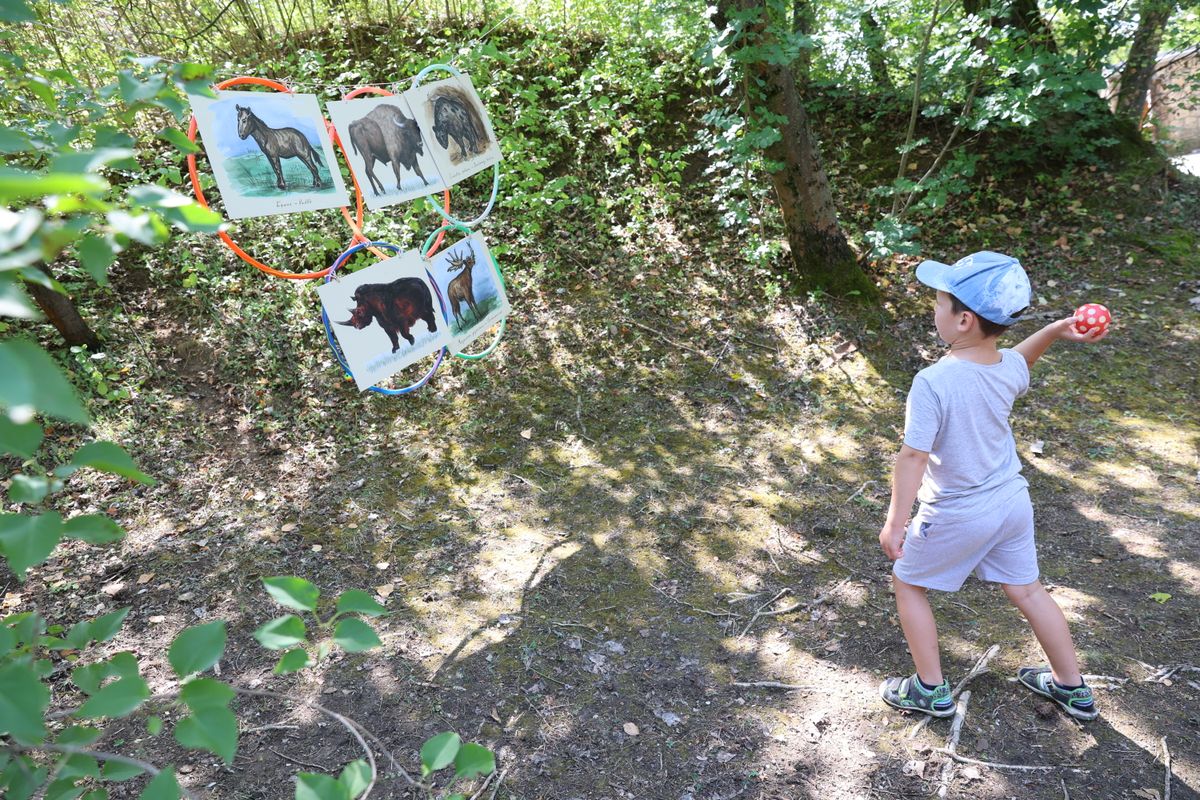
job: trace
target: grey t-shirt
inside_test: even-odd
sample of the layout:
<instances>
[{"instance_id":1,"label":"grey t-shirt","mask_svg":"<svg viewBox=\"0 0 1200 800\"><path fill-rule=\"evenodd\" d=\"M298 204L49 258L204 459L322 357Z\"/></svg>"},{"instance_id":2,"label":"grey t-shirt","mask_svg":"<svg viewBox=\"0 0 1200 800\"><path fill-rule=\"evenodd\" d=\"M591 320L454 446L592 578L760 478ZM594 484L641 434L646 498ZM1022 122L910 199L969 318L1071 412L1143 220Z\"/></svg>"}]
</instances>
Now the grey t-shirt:
<instances>
[{"instance_id":1,"label":"grey t-shirt","mask_svg":"<svg viewBox=\"0 0 1200 800\"><path fill-rule=\"evenodd\" d=\"M1008 418L1015 399L1029 388L1029 369L1024 357L1015 350L1003 349L998 364L984 365L947 356L917 373L907 399L904 444L931 454L918 492L924 518L945 521L961 520L986 513L1029 484L1020 473L1021 467Z\"/></svg>"}]
</instances>

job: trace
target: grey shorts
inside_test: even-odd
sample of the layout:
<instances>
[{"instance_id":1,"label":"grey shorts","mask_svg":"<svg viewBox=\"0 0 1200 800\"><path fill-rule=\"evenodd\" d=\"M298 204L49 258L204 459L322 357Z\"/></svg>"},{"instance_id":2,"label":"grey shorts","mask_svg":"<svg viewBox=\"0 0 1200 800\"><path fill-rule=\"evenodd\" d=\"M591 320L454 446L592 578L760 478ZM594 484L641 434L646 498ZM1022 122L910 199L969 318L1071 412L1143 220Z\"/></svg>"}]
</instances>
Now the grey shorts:
<instances>
[{"instance_id":1,"label":"grey shorts","mask_svg":"<svg viewBox=\"0 0 1200 800\"><path fill-rule=\"evenodd\" d=\"M973 571L980 580L1005 584L1022 585L1034 582L1039 576L1035 543L1032 507L1027 489L1023 489L999 507L973 518L943 523L923 506L910 524L903 546L903 557L895 562L893 572L902 581L915 586L945 591L957 591Z\"/></svg>"}]
</instances>

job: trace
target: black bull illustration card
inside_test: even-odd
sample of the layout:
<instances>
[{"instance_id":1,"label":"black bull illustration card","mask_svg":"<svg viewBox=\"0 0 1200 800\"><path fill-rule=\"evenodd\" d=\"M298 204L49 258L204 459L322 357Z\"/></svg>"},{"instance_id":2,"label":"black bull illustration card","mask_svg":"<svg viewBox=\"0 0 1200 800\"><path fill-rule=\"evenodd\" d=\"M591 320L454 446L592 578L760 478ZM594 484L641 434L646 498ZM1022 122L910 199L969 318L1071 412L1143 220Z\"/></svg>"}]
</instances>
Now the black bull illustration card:
<instances>
[{"instance_id":1,"label":"black bull illustration card","mask_svg":"<svg viewBox=\"0 0 1200 800\"><path fill-rule=\"evenodd\" d=\"M442 306L426 272L425 263L416 250L406 252L319 286L317 290L352 375L360 391L365 391L422 358L432 355L452 341L452 335L443 315Z\"/></svg>"}]
</instances>

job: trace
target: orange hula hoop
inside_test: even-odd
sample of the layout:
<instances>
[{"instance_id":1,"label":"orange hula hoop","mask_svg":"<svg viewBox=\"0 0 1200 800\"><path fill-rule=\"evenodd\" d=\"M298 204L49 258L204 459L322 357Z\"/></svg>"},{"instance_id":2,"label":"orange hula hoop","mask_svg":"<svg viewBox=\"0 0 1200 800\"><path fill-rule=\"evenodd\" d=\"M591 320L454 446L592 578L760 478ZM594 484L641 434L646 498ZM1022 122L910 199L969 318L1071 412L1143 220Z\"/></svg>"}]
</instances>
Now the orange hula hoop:
<instances>
[{"instance_id":1,"label":"orange hula hoop","mask_svg":"<svg viewBox=\"0 0 1200 800\"><path fill-rule=\"evenodd\" d=\"M350 173L355 190L356 212L352 220L348 207L342 207L341 212L346 222L353 232L351 243L367 243L371 241L362 231L364 216L364 202L360 184L344 146L331 122L327 122L326 125L331 139L339 149ZM348 100L368 94L386 96L394 96L393 92L380 87L364 86L355 89L343 95L342 100ZM445 236L444 230L425 256L437 251ZM446 188L443 194L445 211L448 215L450 209L450 190ZM367 248L381 260L391 257L374 247Z\"/></svg>"}]
</instances>

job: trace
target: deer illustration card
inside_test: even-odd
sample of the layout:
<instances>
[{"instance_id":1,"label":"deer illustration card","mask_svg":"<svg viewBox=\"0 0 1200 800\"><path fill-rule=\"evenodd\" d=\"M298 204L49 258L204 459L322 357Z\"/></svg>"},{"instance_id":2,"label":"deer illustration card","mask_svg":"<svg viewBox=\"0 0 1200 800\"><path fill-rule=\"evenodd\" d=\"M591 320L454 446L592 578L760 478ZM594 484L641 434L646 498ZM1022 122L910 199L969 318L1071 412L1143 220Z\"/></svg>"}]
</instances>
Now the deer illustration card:
<instances>
[{"instance_id":1,"label":"deer illustration card","mask_svg":"<svg viewBox=\"0 0 1200 800\"><path fill-rule=\"evenodd\" d=\"M442 303L428 277L425 263L418 252L413 249L355 272L337 276L333 281L318 286L317 290L341 351L360 391L365 391L419 360L435 353L451 341Z\"/></svg>"},{"instance_id":2,"label":"deer illustration card","mask_svg":"<svg viewBox=\"0 0 1200 800\"><path fill-rule=\"evenodd\" d=\"M501 161L501 152L488 115L469 77L462 75L418 86L404 93L420 125L426 144L439 168L441 175L449 186Z\"/></svg>"},{"instance_id":3,"label":"deer illustration card","mask_svg":"<svg viewBox=\"0 0 1200 800\"><path fill-rule=\"evenodd\" d=\"M454 353L460 352L509 314L511 307L491 254L482 236L476 233L442 249L430 262L429 270L446 301L450 335L449 348Z\"/></svg>"},{"instance_id":4,"label":"deer illustration card","mask_svg":"<svg viewBox=\"0 0 1200 800\"><path fill-rule=\"evenodd\" d=\"M204 147L228 217L232 219L342 207L350 202L315 95L220 91L215 99L189 95Z\"/></svg>"},{"instance_id":5,"label":"deer illustration card","mask_svg":"<svg viewBox=\"0 0 1200 800\"><path fill-rule=\"evenodd\" d=\"M415 198L443 191L446 187L430 149L426 144L421 126L403 95L330 102L325 104L351 169L357 180L366 205L372 210L408 201Z\"/></svg>"}]
</instances>

